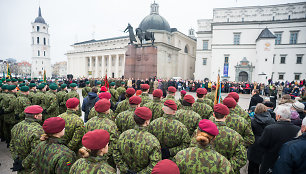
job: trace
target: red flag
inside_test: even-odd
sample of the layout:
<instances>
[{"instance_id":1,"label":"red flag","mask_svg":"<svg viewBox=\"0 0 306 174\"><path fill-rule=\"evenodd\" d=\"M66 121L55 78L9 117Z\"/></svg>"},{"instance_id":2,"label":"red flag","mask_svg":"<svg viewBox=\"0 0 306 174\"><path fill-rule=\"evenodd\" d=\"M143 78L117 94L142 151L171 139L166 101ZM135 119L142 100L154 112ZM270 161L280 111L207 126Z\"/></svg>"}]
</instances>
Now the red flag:
<instances>
[{"instance_id":1,"label":"red flag","mask_svg":"<svg viewBox=\"0 0 306 174\"><path fill-rule=\"evenodd\" d=\"M104 82L105 82L104 86L109 90L109 82L108 84L107 73L105 76Z\"/></svg>"}]
</instances>

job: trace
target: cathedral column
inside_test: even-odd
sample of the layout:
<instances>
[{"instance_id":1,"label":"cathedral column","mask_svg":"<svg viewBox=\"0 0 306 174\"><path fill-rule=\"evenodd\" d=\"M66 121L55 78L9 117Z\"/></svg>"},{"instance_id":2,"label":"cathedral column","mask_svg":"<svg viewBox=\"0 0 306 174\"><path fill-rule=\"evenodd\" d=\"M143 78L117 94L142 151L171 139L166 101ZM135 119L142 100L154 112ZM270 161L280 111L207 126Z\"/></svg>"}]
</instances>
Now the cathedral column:
<instances>
[{"instance_id":1,"label":"cathedral column","mask_svg":"<svg viewBox=\"0 0 306 174\"><path fill-rule=\"evenodd\" d=\"M110 55L108 55L108 73L107 74L109 78L112 78L112 56Z\"/></svg>"},{"instance_id":2,"label":"cathedral column","mask_svg":"<svg viewBox=\"0 0 306 174\"><path fill-rule=\"evenodd\" d=\"M98 76L98 65L99 67L98 62L98 56L96 56L95 59L95 73L94 77L97 78Z\"/></svg>"},{"instance_id":3,"label":"cathedral column","mask_svg":"<svg viewBox=\"0 0 306 174\"><path fill-rule=\"evenodd\" d=\"M115 67L115 77L118 78L119 76L119 56L120 55L116 54L116 58Z\"/></svg>"},{"instance_id":4,"label":"cathedral column","mask_svg":"<svg viewBox=\"0 0 306 174\"><path fill-rule=\"evenodd\" d=\"M122 68L121 66L122 71L122 75L124 75L125 67L125 54L123 54L122 59Z\"/></svg>"},{"instance_id":5,"label":"cathedral column","mask_svg":"<svg viewBox=\"0 0 306 174\"><path fill-rule=\"evenodd\" d=\"M102 74L101 72L102 78L105 76L105 57L106 56L102 55Z\"/></svg>"},{"instance_id":6,"label":"cathedral column","mask_svg":"<svg viewBox=\"0 0 306 174\"><path fill-rule=\"evenodd\" d=\"M89 65L87 75L88 73L88 78L89 76L89 71L92 71L92 66L91 61L92 63L91 58L92 57L88 57L88 63Z\"/></svg>"}]
</instances>

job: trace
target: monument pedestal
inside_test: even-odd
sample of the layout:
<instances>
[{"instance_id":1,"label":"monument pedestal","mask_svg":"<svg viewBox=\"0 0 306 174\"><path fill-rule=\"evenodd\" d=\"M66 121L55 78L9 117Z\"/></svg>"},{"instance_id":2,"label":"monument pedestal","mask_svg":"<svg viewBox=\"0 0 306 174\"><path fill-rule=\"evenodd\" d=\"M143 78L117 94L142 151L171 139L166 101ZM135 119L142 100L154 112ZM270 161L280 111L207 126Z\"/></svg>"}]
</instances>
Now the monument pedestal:
<instances>
[{"instance_id":1,"label":"monument pedestal","mask_svg":"<svg viewBox=\"0 0 306 174\"><path fill-rule=\"evenodd\" d=\"M124 74L125 78L143 79L144 80L151 77L157 76L157 48L153 46L136 47L135 45L128 45L127 47L125 63L125 70Z\"/></svg>"}]
</instances>

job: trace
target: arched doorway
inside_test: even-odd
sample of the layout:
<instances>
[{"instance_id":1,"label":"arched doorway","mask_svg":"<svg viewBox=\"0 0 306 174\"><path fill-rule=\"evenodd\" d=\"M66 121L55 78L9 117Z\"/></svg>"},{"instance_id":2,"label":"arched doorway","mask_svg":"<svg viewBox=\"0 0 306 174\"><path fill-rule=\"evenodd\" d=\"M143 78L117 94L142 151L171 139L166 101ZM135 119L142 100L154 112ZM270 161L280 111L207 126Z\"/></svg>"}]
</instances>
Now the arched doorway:
<instances>
[{"instance_id":1,"label":"arched doorway","mask_svg":"<svg viewBox=\"0 0 306 174\"><path fill-rule=\"evenodd\" d=\"M239 81L242 82L247 82L248 80L248 73L244 71L243 71L239 73Z\"/></svg>"}]
</instances>

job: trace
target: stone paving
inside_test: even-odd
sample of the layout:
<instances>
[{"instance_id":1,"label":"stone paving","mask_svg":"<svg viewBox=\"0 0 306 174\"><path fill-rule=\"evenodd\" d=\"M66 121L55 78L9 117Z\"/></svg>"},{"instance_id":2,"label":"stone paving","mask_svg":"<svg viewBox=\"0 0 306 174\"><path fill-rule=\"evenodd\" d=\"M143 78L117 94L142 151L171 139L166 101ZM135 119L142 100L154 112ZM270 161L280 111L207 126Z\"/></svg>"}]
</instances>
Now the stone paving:
<instances>
[{"instance_id":1,"label":"stone paving","mask_svg":"<svg viewBox=\"0 0 306 174\"><path fill-rule=\"evenodd\" d=\"M9 169L12 167L13 162L11 158L11 155L8 148L6 148L6 144L2 142L0 142L0 174L8 174L16 173L18 172L13 172ZM238 104L244 109L247 109L249 105L249 103L251 96L250 94L240 94L240 99ZM247 174L246 169L243 168L241 171L241 174ZM78 89L78 93L80 94L81 100L81 104L83 100L83 99L81 95L81 89ZM179 99L180 95L178 91L176 94L176 98ZM187 92L189 93L186 94L190 94L196 97L196 94L192 92L192 93ZM223 94L222 92L222 96L223 98L228 94ZM84 117L84 113L82 117L82 118Z\"/></svg>"}]
</instances>

